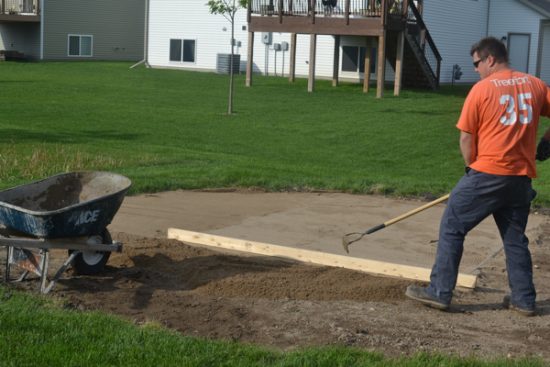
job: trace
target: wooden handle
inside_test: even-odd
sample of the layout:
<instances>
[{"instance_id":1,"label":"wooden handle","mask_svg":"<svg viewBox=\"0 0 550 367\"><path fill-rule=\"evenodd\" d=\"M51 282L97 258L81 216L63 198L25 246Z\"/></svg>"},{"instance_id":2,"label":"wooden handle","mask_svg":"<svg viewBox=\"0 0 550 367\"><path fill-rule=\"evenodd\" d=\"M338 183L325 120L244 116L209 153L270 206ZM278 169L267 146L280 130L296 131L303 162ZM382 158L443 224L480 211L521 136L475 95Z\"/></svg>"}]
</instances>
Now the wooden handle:
<instances>
[{"instance_id":1,"label":"wooden handle","mask_svg":"<svg viewBox=\"0 0 550 367\"><path fill-rule=\"evenodd\" d=\"M390 225L400 221L404 219L420 212L431 207L448 199L450 195L451 194L447 194L435 200L415 209L401 215L397 217L384 222L384 227L386 227Z\"/></svg>"}]
</instances>

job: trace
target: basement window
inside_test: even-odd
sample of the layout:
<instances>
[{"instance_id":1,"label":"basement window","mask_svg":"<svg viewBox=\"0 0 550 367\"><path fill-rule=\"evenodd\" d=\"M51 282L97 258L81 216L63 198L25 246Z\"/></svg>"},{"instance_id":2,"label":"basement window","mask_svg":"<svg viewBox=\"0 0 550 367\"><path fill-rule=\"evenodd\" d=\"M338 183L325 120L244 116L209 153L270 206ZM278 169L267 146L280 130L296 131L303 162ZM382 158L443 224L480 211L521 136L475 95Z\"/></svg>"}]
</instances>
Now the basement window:
<instances>
[{"instance_id":1,"label":"basement window","mask_svg":"<svg viewBox=\"0 0 550 367\"><path fill-rule=\"evenodd\" d=\"M366 47L350 46L342 46L342 71L347 72L357 72L364 73L365 59ZM370 73L374 73L376 65L376 49L372 49L370 57L371 57L370 68Z\"/></svg>"},{"instance_id":2,"label":"basement window","mask_svg":"<svg viewBox=\"0 0 550 367\"><path fill-rule=\"evenodd\" d=\"M196 58L196 40L180 39L170 39L170 51L169 60L177 62L187 62L194 63Z\"/></svg>"},{"instance_id":3,"label":"basement window","mask_svg":"<svg viewBox=\"0 0 550 367\"><path fill-rule=\"evenodd\" d=\"M80 35L68 34L68 56L73 57L89 57L93 56L93 35Z\"/></svg>"}]
</instances>

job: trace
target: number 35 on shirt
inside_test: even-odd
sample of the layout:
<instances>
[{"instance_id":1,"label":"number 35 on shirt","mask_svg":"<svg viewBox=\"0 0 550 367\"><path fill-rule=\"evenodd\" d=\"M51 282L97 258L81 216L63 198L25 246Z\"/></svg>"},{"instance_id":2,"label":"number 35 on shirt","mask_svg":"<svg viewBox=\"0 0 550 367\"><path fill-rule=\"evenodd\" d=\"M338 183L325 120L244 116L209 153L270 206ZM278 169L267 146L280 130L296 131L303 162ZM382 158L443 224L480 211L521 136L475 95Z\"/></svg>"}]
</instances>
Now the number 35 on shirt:
<instances>
[{"instance_id":1,"label":"number 35 on shirt","mask_svg":"<svg viewBox=\"0 0 550 367\"><path fill-rule=\"evenodd\" d=\"M529 124L532 120L532 107L529 103L531 97L531 93L522 93L518 95L517 101L510 95L506 94L501 96L500 101L500 105L507 105L505 114L501 116L500 121L503 125L512 125L518 121L516 110L516 103L520 112L520 116L519 121L522 124Z\"/></svg>"}]
</instances>

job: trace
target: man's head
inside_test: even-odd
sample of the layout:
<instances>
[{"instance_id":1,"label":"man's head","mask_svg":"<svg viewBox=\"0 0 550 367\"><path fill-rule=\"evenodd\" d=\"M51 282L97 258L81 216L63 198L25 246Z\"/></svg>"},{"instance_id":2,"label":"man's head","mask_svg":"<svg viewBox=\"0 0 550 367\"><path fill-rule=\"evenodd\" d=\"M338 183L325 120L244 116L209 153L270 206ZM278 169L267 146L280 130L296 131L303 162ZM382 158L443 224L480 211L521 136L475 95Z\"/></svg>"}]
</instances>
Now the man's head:
<instances>
[{"instance_id":1,"label":"man's head","mask_svg":"<svg viewBox=\"0 0 550 367\"><path fill-rule=\"evenodd\" d=\"M482 79L495 72L508 67L508 53L504 44L494 37L488 37L482 39L471 47L470 54L473 59L474 68L480 75Z\"/></svg>"}]
</instances>

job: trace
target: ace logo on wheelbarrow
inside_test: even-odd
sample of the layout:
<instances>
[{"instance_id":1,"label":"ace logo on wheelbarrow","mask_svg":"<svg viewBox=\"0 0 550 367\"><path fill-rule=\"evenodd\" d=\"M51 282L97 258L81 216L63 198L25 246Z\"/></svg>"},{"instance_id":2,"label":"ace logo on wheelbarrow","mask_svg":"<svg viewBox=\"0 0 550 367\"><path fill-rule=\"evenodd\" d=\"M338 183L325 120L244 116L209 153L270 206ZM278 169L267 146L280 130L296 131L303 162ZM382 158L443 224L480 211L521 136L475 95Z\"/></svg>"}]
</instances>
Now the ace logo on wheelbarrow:
<instances>
[{"instance_id":1,"label":"ace logo on wheelbarrow","mask_svg":"<svg viewBox=\"0 0 550 367\"><path fill-rule=\"evenodd\" d=\"M71 221L74 221L75 226L77 226L90 223L95 222L98 220L100 212L99 208L98 210L89 210L83 211L79 213L75 213L71 218Z\"/></svg>"}]
</instances>

